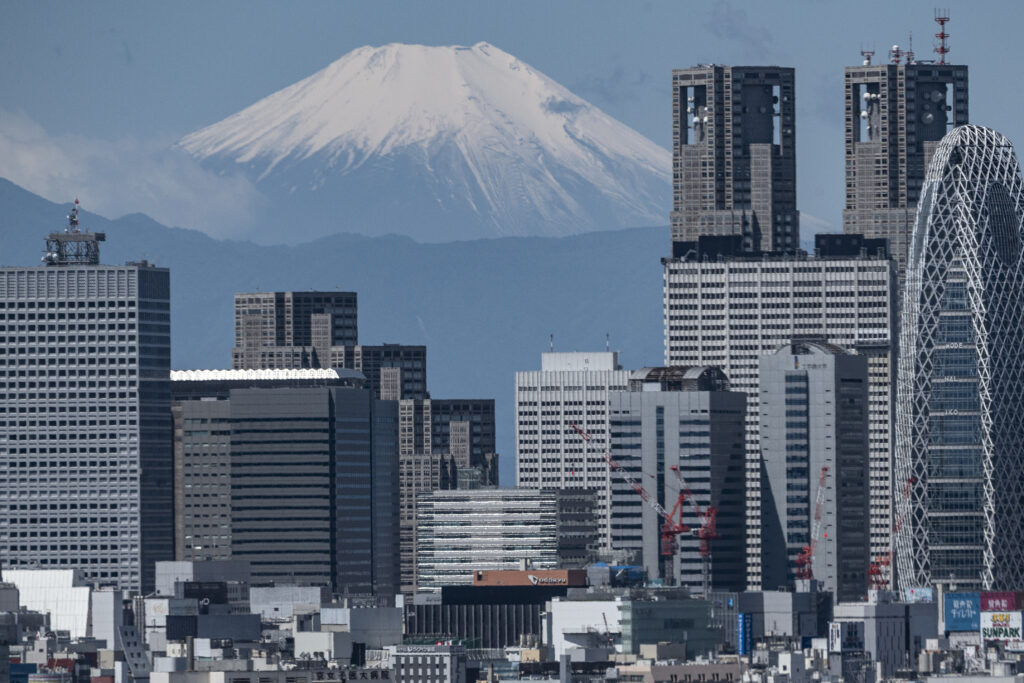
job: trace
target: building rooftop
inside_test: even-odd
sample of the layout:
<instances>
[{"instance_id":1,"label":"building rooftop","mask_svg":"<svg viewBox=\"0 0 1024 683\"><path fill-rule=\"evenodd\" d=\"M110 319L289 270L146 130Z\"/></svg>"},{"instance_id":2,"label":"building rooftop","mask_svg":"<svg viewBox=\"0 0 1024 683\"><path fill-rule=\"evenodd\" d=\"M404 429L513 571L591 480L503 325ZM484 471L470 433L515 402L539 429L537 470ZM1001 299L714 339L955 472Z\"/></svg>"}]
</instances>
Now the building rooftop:
<instances>
[{"instance_id":1,"label":"building rooftop","mask_svg":"<svg viewBox=\"0 0 1024 683\"><path fill-rule=\"evenodd\" d=\"M170 372L170 381L177 382L230 381L260 381L319 380L363 379L363 374L359 371L341 368L321 369L230 369L196 370L179 370Z\"/></svg>"}]
</instances>

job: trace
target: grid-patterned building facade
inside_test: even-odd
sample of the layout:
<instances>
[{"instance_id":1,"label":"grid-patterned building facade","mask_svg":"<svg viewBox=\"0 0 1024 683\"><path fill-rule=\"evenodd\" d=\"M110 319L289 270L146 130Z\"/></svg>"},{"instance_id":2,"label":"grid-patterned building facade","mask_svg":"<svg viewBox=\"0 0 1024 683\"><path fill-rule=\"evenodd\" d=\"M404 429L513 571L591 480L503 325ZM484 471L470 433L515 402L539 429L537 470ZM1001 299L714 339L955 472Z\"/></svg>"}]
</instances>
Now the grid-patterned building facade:
<instances>
[{"instance_id":1,"label":"grid-patterned building facade","mask_svg":"<svg viewBox=\"0 0 1024 683\"><path fill-rule=\"evenodd\" d=\"M703 235L742 235L744 249L756 251L791 251L799 248L799 214L796 207L795 100L794 69L775 66L739 66L705 65L672 71L673 140L673 209L670 217L673 243L692 241Z\"/></svg>"},{"instance_id":2,"label":"grid-patterned building facade","mask_svg":"<svg viewBox=\"0 0 1024 683\"><path fill-rule=\"evenodd\" d=\"M448 585L472 585L474 570L518 570L525 561L532 569L549 569L558 568L557 505L555 492L532 489L488 489L435 491L421 497L418 512L417 550L418 590L432 591Z\"/></svg>"},{"instance_id":3,"label":"grid-patterned building facade","mask_svg":"<svg viewBox=\"0 0 1024 683\"><path fill-rule=\"evenodd\" d=\"M701 242L691 244L682 257L664 260L664 308L666 365L707 365L721 368L729 378L732 390L746 392L749 406L759 405L759 357L803 336L823 339L868 356L869 388L869 474L871 489L871 553L878 556L890 551L892 520L891 502L893 379L896 345L896 268L879 244L852 236L818 235L816 255L758 256L704 251ZM747 491L747 569L751 588L760 586L761 510L759 420L756 410L747 413L746 487Z\"/></svg>"},{"instance_id":4,"label":"grid-patterned building facade","mask_svg":"<svg viewBox=\"0 0 1024 683\"><path fill-rule=\"evenodd\" d=\"M46 266L0 269L0 501L0 560L5 568L78 569L85 578L136 592L153 588L155 561L174 559L170 391L170 286L169 271L143 262L117 266L98 265L98 244L103 234L79 233L76 220L68 233L54 233L49 241L73 248L88 243L90 255L83 259L68 257L64 251L48 250Z\"/></svg>"},{"instance_id":5,"label":"grid-patterned building facade","mask_svg":"<svg viewBox=\"0 0 1024 683\"><path fill-rule=\"evenodd\" d=\"M603 548L610 548L610 472L603 455L610 445L608 427L610 392L628 390L630 372L620 369L617 352L552 352L543 354L541 371L516 372L515 379L516 466L517 486L521 488L594 488L597 493L597 513L601 522ZM591 436L589 446L573 428L573 424Z\"/></svg>"},{"instance_id":6,"label":"grid-patterned building facade","mask_svg":"<svg viewBox=\"0 0 1024 683\"><path fill-rule=\"evenodd\" d=\"M950 128L968 123L968 66L926 63L868 64L845 68L844 78L846 198L843 219L844 232L872 238L886 238L901 275L906 266L911 234L928 164L939 142Z\"/></svg>"}]
</instances>

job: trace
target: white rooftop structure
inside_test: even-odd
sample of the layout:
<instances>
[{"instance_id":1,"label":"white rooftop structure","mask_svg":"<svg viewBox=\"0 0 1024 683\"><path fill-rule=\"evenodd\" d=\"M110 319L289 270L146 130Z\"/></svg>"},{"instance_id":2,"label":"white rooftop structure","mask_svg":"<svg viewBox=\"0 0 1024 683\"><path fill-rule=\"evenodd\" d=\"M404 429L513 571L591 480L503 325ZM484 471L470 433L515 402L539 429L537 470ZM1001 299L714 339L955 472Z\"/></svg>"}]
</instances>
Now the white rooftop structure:
<instances>
[{"instance_id":1,"label":"white rooftop structure","mask_svg":"<svg viewBox=\"0 0 1024 683\"><path fill-rule=\"evenodd\" d=\"M357 371L342 369L323 369L319 368L303 369L278 369L224 369L202 370L171 370L170 375L171 382L200 381L242 381L265 380L273 381L296 380L327 380L346 379L363 375Z\"/></svg>"},{"instance_id":2,"label":"white rooftop structure","mask_svg":"<svg viewBox=\"0 0 1024 683\"><path fill-rule=\"evenodd\" d=\"M50 614L50 626L53 631L68 631L72 639L85 638L89 619L90 600L91 588L85 584L78 570L68 569L49 570L39 569L9 569L5 568L3 572L4 581L16 585L20 593L20 605L32 611Z\"/></svg>"},{"instance_id":3,"label":"white rooftop structure","mask_svg":"<svg viewBox=\"0 0 1024 683\"><path fill-rule=\"evenodd\" d=\"M575 352L548 352L542 353L542 372L571 371L587 371L592 372L621 370L619 363L619 352Z\"/></svg>"}]
</instances>

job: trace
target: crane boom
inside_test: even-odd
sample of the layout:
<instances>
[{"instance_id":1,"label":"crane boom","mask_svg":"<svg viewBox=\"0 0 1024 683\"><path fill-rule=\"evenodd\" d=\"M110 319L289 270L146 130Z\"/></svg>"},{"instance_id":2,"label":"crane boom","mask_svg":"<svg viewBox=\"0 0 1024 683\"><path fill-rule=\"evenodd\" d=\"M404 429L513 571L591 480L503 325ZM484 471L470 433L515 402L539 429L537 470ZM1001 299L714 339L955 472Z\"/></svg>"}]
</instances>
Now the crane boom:
<instances>
[{"instance_id":1,"label":"crane boom","mask_svg":"<svg viewBox=\"0 0 1024 683\"><path fill-rule=\"evenodd\" d=\"M804 546L797 559L797 579L813 579L813 561L817 540L821 530L826 481L829 467L824 465L821 470L816 495L810 539L808 545Z\"/></svg>"}]
</instances>

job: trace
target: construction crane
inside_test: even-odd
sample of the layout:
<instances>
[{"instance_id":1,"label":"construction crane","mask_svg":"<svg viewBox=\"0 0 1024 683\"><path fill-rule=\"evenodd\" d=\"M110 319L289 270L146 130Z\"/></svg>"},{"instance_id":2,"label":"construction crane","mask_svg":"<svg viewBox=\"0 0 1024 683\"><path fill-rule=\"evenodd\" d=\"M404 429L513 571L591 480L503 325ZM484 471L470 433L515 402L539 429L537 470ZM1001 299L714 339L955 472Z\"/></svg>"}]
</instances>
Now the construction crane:
<instances>
[{"instance_id":1,"label":"construction crane","mask_svg":"<svg viewBox=\"0 0 1024 683\"><path fill-rule=\"evenodd\" d=\"M614 651L614 643L611 634L607 617L605 612L602 612L602 616L604 621L605 633L607 644L610 650Z\"/></svg>"},{"instance_id":2,"label":"construction crane","mask_svg":"<svg viewBox=\"0 0 1024 683\"><path fill-rule=\"evenodd\" d=\"M710 587L710 561L711 557L710 540L720 537L717 531L717 508L711 505L702 509L685 480L678 466L671 466L670 470L675 474L680 486L680 495L689 502L700 525L694 534L700 541L699 548L702 564L702 586L703 596L707 597Z\"/></svg>"},{"instance_id":3,"label":"construction crane","mask_svg":"<svg viewBox=\"0 0 1024 683\"><path fill-rule=\"evenodd\" d=\"M875 590L884 590L888 588L887 570L892 564L892 550L890 549L886 554L877 557L870 564L868 570L869 588ZM902 512L898 511L894 518L892 539L894 539L902 528L903 524ZM908 499L911 489L917 478L911 477L905 481L902 493L904 501Z\"/></svg>"},{"instance_id":4,"label":"construction crane","mask_svg":"<svg viewBox=\"0 0 1024 683\"><path fill-rule=\"evenodd\" d=\"M671 512L667 511L638 481L617 462L612 458L610 450L606 450L603 456L610 469L633 489L649 507L653 509L663 521L660 536L660 555L668 557L673 556L676 551L676 537L681 534L690 532L691 528L683 522L683 511L686 494L681 490ZM570 423L570 427L583 439L588 450L592 439L591 435L574 423Z\"/></svg>"},{"instance_id":5,"label":"construction crane","mask_svg":"<svg viewBox=\"0 0 1024 683\"><path fill-rule=\"evenodd\" d=\"M796 575L798 579L813 579L813 561L818 537L821 531L826 480L829 467L825 466L821 468L813 515L813 523L808 545L804 546L796 560L797 568Z\"/></svg>"}]
</instances>

